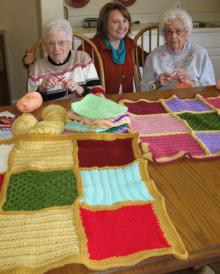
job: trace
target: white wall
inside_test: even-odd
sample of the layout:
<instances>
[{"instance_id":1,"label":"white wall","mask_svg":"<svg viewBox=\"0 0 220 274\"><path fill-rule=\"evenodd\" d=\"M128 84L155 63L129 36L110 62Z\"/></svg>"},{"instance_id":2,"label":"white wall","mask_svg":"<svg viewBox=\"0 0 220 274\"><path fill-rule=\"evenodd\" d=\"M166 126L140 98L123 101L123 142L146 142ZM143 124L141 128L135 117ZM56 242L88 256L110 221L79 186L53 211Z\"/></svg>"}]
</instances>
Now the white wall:
<instances>
[{"instance_id":1,"label":"white wall","mask_svg":"<svg viewBox=\"0 0 220 274\"><path fill-rule=\"evenodd\" d=\"M157 22L160 14L167 9L171 7L175 4L175 0L137 0L134 4L128 7L129 10L132 16L132 21L139 20L144 23L147 22ZM220 0L180 0L181 6L188 11L195 20L204 20L213 21L220 20ZM88 4L81 8L76 8L68 7L69 20L73 26L81 26L82 19L88 17L97 17L100 9L105 3L110 2L107 0L90 0Z\"/></svg>"},{"instance_id":2,"label":"white wall","mask_svg":"<svg viewBox=\"0 0 220 274\"><path fill-rule=\"evenodd\" d=\"M38 31L37 0L18 0L14 1L10 0L0 0L0 29L5 30L6 37L7 51L6 56L8 67L8 72L10 93L12 101L22 96L25 92L26 88L27 70L23 67L22 62L22 58L26 49L29 48L38 36Z\"/></svg>"},{"instance_id":3,"label":"white wall","mask_svg":"<svg viewBox=\"0 0 220 274\"><path fill-rule=\"evenodd\" d=\"M41 23L44 24L47 20L55 18L60 18L64 17L63 2L62 0L40 0L40 5L41 19Z\"/></svg>"}]
</instances>

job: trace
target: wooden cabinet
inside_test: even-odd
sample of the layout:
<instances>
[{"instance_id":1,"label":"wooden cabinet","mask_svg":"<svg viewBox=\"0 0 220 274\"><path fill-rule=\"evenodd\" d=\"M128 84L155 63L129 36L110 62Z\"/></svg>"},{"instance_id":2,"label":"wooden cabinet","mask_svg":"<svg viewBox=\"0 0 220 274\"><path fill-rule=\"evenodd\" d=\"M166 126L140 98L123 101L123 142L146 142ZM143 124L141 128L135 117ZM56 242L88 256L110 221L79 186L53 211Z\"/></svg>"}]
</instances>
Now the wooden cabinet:
<instances>
[{"instance_id":1,"label":"wooden cabinet","mask_svg":"<svg viewBox=\"0 0 220 274\"><path fill-rule=\"evenodd\" d=\"M10 105L10 99L9 90L8 79L6 63L5 50L4 32L2 31L0 31L0 106L6 105Z\"/></svg>"}]
</instances>

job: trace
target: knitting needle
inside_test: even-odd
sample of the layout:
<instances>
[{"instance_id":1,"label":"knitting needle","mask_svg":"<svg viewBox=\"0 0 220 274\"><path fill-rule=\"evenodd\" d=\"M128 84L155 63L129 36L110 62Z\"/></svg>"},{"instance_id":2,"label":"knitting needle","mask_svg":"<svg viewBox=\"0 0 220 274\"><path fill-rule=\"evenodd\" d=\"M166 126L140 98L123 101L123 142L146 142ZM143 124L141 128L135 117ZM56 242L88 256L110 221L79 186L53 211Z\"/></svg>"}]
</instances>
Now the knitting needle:
<instances>
[{"instance_id":1,"label":"knitting needle","mask_svg":"<svg viewBox=\"0 0 220 274\"><path fill-rule=\"evenodd\" d=\"M59 83L59 81L62 82L64 84L65 84L65 80L64 82L65 77L61 78L59 78L59 77L55 75L55 78L57 78Z\"/></svg>"}]
</instances>

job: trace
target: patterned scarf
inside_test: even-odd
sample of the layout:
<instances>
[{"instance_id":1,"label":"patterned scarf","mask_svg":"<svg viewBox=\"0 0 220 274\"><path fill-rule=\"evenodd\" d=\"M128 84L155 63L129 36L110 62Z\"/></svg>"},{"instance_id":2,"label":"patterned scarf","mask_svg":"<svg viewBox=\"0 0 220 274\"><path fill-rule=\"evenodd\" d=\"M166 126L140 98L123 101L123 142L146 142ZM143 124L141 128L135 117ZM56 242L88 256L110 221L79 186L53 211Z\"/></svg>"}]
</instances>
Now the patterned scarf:
<instances>
[{"instance_id":1,"label":"patterned scarf","mask_svg":"<svg viewBox=\"0 0 220 274\"><path fill-rule=\"evenodd\" d=\"M106 38L103 38L104 42L108 47L109 48L111 49L112 53L112 59L115 64L123 64L125 60L126 53L126 49L124 39L121 39L120 42L119 48L117 50L111 45L110 41Z\"/></svg>"}]
</instances>

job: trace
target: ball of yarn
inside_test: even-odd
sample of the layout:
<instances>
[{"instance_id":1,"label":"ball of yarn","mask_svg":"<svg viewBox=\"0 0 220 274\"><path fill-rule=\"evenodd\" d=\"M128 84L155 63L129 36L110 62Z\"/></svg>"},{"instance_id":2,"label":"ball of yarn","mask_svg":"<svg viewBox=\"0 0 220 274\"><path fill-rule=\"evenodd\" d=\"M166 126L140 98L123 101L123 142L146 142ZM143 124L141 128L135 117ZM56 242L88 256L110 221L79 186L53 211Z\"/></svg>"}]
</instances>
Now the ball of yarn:
<instances>
[{"instance_id":1,"label":"ball of yarn","mask_svg":"<svg viewBox=\"0 0 220 274\"><path fill-rule=\"evenodd\" d=\"M64 130L64 123L60 121L41 121L29 130L28 130L27 134L33 134L50 135L57 135L63 132Z\"/></svg>"},{"instance_id":2,"label":"ball of yarn","mask_svg":"<svg viewBox=\"0 0 220 274\"><path fill-rule=\"evenodd\" d=\"M25 113L20 116L16 118L12 125L12 134L15 136L23 135L27 134L28 131L38 123L38 121L32 114L28 113Z\"/></svg>"},{"instance_id":3,"label":"ball of yarn","mask_svg":"<svg viewBox=\"0 0 220 274\"><path fill-rule=\"evenodd\" d=\"M64 131L64 124L67 113L66 109L63 107L59 105L49 105L43 109L42 112L42 117L43 121L38 122L38 121L33 115L29 113L25 113L18 117L14 122L12 126L12 132L14 136L29 134L55 135L60 134Z\"/></svg>"},{"instance_id":4,"label":"ball of yarn","mask_svg":"<svg viewBox=\"0 0 220 274\"><path fill-rule=\"evenodd\" d=\"M46 107L45 107L42 112L42 119L45 121L63 121L64 123L67 113L67 112L65 108L59 105L50 105Z\"/></svg>"},{"instance_id":5,"label":"ball of yarn","mask_svg":"<svg viewBox=\"0 0 220 274\"><path fill-rule=\"evenodd\" d=\"M27 113L32 112L35 110L39 109L43 102L43 99L40 93L35 91L31 91L27 93L21 98L16 102L16 106L19 111L24 113L27 112Z\"/></svg>"}]
</instances>

